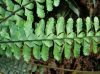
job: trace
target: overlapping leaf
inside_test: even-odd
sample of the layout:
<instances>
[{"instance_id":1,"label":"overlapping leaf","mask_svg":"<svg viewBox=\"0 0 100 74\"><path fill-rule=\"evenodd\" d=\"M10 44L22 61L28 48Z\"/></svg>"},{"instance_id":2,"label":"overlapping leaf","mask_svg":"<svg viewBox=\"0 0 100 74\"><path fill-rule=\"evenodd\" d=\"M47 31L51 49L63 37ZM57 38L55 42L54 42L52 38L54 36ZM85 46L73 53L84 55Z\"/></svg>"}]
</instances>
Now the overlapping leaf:
<instances>
[{"instance_id":1,"label":"overlapping leaf","mask_svg":"<svg viewBox=\"0 0 100 74\"><path fill-rule=\"evenodd\" d=\"M54 46L53 45L53 41L42 41L43 43L41 54L42 59L45 61L47 61L49 57L49 51L50 47ZM46 25L46 29L45 32L46 30L46 34L45 38L48 39L53 39L54 37L54 18L50 17L52 18L48 18L50 19L48 20Z\"/></svg>"},{"instance_id":2,"label":"overlapping leaf","mask_svg":"<svg viewBox=\"0 0 100 74\"><path fill-rule=\"evenodd\" d=\"M58 61L61 59L61 53L62 55L61 51L62 53L61 46L62 46L64 41L62 40L54 40L54 49L53 54L55 59ZM57 21L56 27L56 31L57 37L55 38L64 38L64 32L65 34L64 29L64 18L63 17L59 17Z\"/></svg>"}]
</instances>

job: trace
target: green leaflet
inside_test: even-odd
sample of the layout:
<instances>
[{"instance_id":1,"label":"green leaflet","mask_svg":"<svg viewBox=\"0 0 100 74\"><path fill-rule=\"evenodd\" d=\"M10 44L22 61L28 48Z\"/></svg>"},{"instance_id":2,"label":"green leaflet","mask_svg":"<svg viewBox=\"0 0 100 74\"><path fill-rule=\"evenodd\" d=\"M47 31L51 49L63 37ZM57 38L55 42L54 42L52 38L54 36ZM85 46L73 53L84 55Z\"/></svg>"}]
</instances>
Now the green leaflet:
<instances>
[{"instance_id":1,"label":"green leaflet","mask_svg":"<svg viewBox=\"0 0 100 74\"><path fill-rule=\"evenodd\" d=\"M100 36L100 34L99 27L100 29L99 25L99 21L98 17L94 17L94 24L95 32L95 36ZM93 37L93 41L92 39L93 45L93 53L96 54L97 53L97 49L98 45L97 47L99 39L97 37Z\"/></svg>"},{"instance_id":2,"label":"green leaflet","mask_svg":"<svg viewBox=\"0 0 100 74\"><path fill-rule=\"evenodd\" d=\"M92 24L91 19L92 18L88 17L86 19L86 30L87 34L86 32L87 36L94 36L94 33L92 29L91 31L92 27Z\"/></svg>"},{"instance_id":3,"label":"green leaflet","mask_svg":"<svg viewBox=\"0 0 100 74\"><path fill-rule=\"evenodd\" d=\"M36 24L35 34L35 38L38 39L43 39L44 37L44 30L45 24L44 19L41 19L39 23ZM38 45L42 45L42 41L34 41L34 43Z\"/></svg>"},{"instance_id":4,"label":"green leaflet","mask_svg":"<svg viewBox=\"0 0 100 74\"><path fill-rule=\"evenodd\" d=\"M86 26L87 34L89 32L92 27L91 24L92 24L91 19L92 18L88 17L86 19Z\"/></svg>"},{"instance_id":5,"label":"green leaflet","mask_svg":"<svg viewBox=\"0 0 100 74\"><path fill-rule=\"evenodd\" d=\"M99 21L98 17L94 17L94 24L95 32L97 33L100 27L99 26Z\"/></svg>"},{"instance_id":6,"label":"green leaflet","mask_svg":"<svg viewBox=\"0 0 100 74\"><path fill-rule=\"evenodd\" d=\"M25 45L26 43L29 47L33 47L35 42L36 41L31 41L33 42L25 42ZM28 40L34 40L35 38L35 36L32 32L27 39ZM38 43L37 42L37 44L38 44Z\"/></svg>"},{"instance_id":7,"label":"green leaflet","mask_svg":"<svg viewBox=\"0 0 100 74\"><path fill-rule=\"evenodd\" d=\"M14 16L16 22L16 26L17 24L19 34L18 35L18 40L25 40L26 38L25 32L24 29L24 22L25 22L22 18L17 15Z\"/></svg>"},{"instance_id":8,"label":"green leaflet","mask_svg":"<svg viewBox=\"0 0 100 74\"><path fill-rule=\"evenodd\" d=\"M38 17L43 18L45 17L44 6L40 4L37 2L36 1L37 9L37 13Z\"/></svg>"},{"instance_id":9,"label":"green leaflet","mask_svg":"<svg viewBox=\"0 0 100 74\"><path fill-rule=\"evenodd\" d=\"M54 44L54 48L53 52L54 58L58 61L62 60L61 59L61 53L62 55L61 50L61 46L60 46L55 43Z\"/></svg>"},{"instance_id":10,"label":"green leaflet","mask_svg":"<svg viewBox=\"0 0 100 74\"><path fill-rule=\"evenodd\" d=\"M29 3L31 1L27 0L23 0L22 3L22 5L25 5Z\"/></svg>"},{"instance_id":11,"label":"green leaflet","mask_svg":"<svg viewBox=\"0 0 100 74\"><path fill-rule=\"evenodd\" d=\"M24 7L28 9L33 9L34 8L34 4L32 3L29 4Z\"/></svg>"},{"instance_id":12,"label":"green leaflet","mask_svg":"<svg viewBox=\"0 0 100 74\"><path fill-rule=\"evenodd\" d=\"M44 19L41 19L39 23L37 23L35 31L35 35L39 38L43 38L42 35L44 35L45 22Z\"/></svg>"},{"instance_id":13,"label":"green leaflet","mask_svg":"<svg viewBox=\"0 0 100 74\"><path fill-rule=\"evenodd\" d=\"M31 48L30 48L25 44L24 43L23 52L23 57L26 62L30 62L29 61L31 57Z\"/></svg>"},{"instance_id":14,"label":"green leaflet","mask_svg":"<svg viewBox=\"0 0 100 74\"><path fill-rule=\"evenodd\" d=\"M21 5L22 0L14 0Z\"/></svg>"},{"instance_id":15,"label":"green leaflet","mask_svg":"<svg viewBox=\"0 0 100 74\"><path fill-rule=\"evenodd\" d=\"M67 22L66 27L67 35L72 32L73 32L73 19L71 18L69 18Z\"/></svg>"},{"instance_id":16,"label":"green leaflet","mask_svg":"<svg viewBox=\"0 0 100 74\"><path fill-rule=\"evenodd\" d=\"M10 11L9 11L5 11L5 17L7 17L12 14L11 13ZM9 17L8 19L9 22ZM6 20L6 22L7 22L7 21Z\"/></svg>"},{"instance_id":17,"label":"green leaflet","mask_svg":"<svg viewBox=\"0 0 100 74\"><path fill-rule=\"evenodd\" d=\"M68 35L66 36L69 38L74 38L76 36L74 32L73 32Z\"/></svg>"},{"instance_id":18,"label":"green leaflet","mask_svg":"<svg viewBox=\"0 0 100 74\"><path fill-rule=\"evenodd\" d=\"M99 30L96 34L96 36L100 36L100 32Z\"/></svg>"},{"instance_id":19,"label":"green leaflet","mask_svg":"<svg viewBox=\"0 0 100 74\"><path fill-rule=\"evenodd\" d=\"M80 38L81 38L85 37L85 33L83 32L81 32L81 33L76 36Z\"/></svg>"},{"instance_id":20,"label":"green leaflet","mask_svg":"<svg viewBox=\"0 0 100 74\"><path fill-rule=\"evenodd\" d=\"M0 6L0 21L4 18L5 14L5 9Z\"/></svg>"},{"instance_id":21,"label":"green leaflet","mask_svg":"<svg viewBox=\"0 0 100 74\"><path fill-rule=\"evenodd\" d=\"M18 40L18 34L19 36L18 28L14 23L9 26L11 38L13 40Z\"/></svg>"},{"instance_id":22,"label":"green leaflet","mask_svg":"<svg viewBox=\"0 0 100 74\"><path fill-rule=\"evenodd\" d=\"M19 60L21 56L20 48L18 47L14 44L13 45L11 50L13 50L14 56L17 60Z\"/></svg>"},{"instance_id":23,"label":"green leaflet","mask_svg":"<svg viewBox=\"0 0 100 74\"><path fill-rule=\"evenodd\" d=\"M52 18L49 18L48 22L47 20L46 29L46 35L48 35L49 37L49 35L54 33L54 18L50 17Z\"/></svg>"},{"instance_id":24,"label":"green leaflet","mask_svg":"<svg viewBox=\"0 0 100 74\"><path fill-rule=\"evenodd\" d=\"M90 52L90 39L86 38L85 37L83 44L83 54L86 56L88 56Z\"/></svg>"},{"instance_id":25,"label":"green leaflet","mask_svg":"<svg viewBox=\"0 0 100 74\"><path fill-rule=\"evenodd\" d=\"M78 18L76 22L78 23L76 23L77 33L77 37L81 38L85 37L85 33L83 31L83 23L81 18ZM77 42L80 43L81 43L82 40L78 39Z\"/></svg>"},{"instance_id":26,"label":"green leaflet","mask_svg":"<svg viewBox=\"0 0 100 74\"><path fill-rule=\"evenodd\" d=\"M61 50L61 45L63 44L63 40L54 40L54 49L53 53L54 57L57 61L60 61L61 57L61 53L62 55ZM64 36L64 18L63 17L59 17L57 21L56 28L57 34L57 38L63 38Z\"/></svg>"},{"instance_id":27,"label":"green leaflet","mask_svg":"<svg viewBox=\"0 0 100 74\"><path fill-rule=\"evenodd\" d=\"M66 27L67 37L70 38L74 38L75 35L73 31L73 19L71 18L69 18L67 22Z\"/></svg>"},{"instance_id":28,"label":"green leaflet","mask_svg":"<svg viewBox=\"0 0 100 74\"><path fill-rule=\"evenodd\" d=\"M53 39L54 37L54 18L50 17L52 18L49 18L48 22L47 20L46 29L45 30L46 34L45 38L48 39ZM53 46L53 41L41 41L48 47L49 47Z\"/></svg>"},{"instance_id":29,"label":"green leaflet","mask_svg":"<svg viewBox=\"0 0 100 74\"><path fill-rule=\"evenodd\" d=\"M93 47L93 53L96 54L97 52L99 39L98 37L94 37L92 38L93 40L92 39Z\"/></svg>"},{"instance_id":30,"label":"green leaflet","mask_svg":"<svg viewBox=\"0 0 100 74\"><path fill-rule=\"evenodd\" d=\"M60 0L52 0L54 1L54 5L55 7L59 6L60 2Z\"/></svg>"},{"instance_id":31,"label":"green leaflet","mask_svg":"<svg viewBox=\"0 0 100 74\"><path fill-rule=\"evenodd\" d=\"M25 8L30 9L30 10L34 8L34 2L30 2L33 0L29 1L31 0L23 0L22 3L22 5L25 5ZM26 4L27 4L27 5L26 6Z\"/></svg>"},{"instance_id":32,"label":"green leaflet","mask_svg":"<svg viewBox=\"0 0 100 74\"><path fill-rule=\"evenodd\" d=\"M40 3L46 2L45 1L45 0L35 0Z\"/></svg>"},{"instance_id":33,"label":"green leaflet","mask_svg":"<svg viewBox=\"0 0 100 74\"><path fill-rule=\"evenodd\" d=\"M96 54L97 52L98 43L94 40L93 41L93 53Z\"/></svg>"},{"instance_id":34,"label":"green leaflet","mask_svg":"<svg viewBox=\"0 0 100 74\"><path fill-rule=\"evenodd\" d=\"M0 16L4 17L5 16L5 12L4 8L0 7Z\"/></svg>"},{"instance_id":35,"label":"green leaflet","mask_svg":"<svg viewBox=\"0 0 100 74\"><path fill-rule=\"evenodd\" d=\"M66 59L70 59L71 55L71 48L72 46L66 42L65 41L64 50L64 54Z\"/></svg>"},{"instance_id":36,"label":"green leaflet","mask_svg":"<svg viewBox=\"0 0 100 74\"><path fill-rule=\"evenodd\" d=\"M32 26L32 22L28 21L27 20L24 24L24 29L26 37L28 38L30 34L32 34L33 31Z\"/></svg>"},{"instance_id":37,"label":"green leaflet","mask_svg":"<svg viewBox=\"0 0 100 74\"><path fill-rule=\"evenodd\" d=\"M81 44L83 40L84 39L75 38L74 41L74 51L73 49L74 57L77 58L78 58L80 54L80 50ZM82 25L83 27L82 19L80 18L78 18L76 22L77 32L77 37L80 37L81 38L85 36L85 34L86 33L82 32Z\"/></svg>"},{"instance_id":38,"label":"green leaflet","mask_svg":"<svg viewBox=\"0 0 100 74\"><path fill-rule=\"evenodd\" d=\"M43 38L44 33L44 29L45 23L43 19L41 19L39 23L37 23L35 31L35 35L36 37L34 38L39 39ZM42 41L34 41L33 54L36 59L40 59L41 58L41 54L40 49L41 49Z\"/></svg>"},{"instance_id":39,"label":"green leaflet","mask_svg":"<svg viewBox=\"0 0 100 74\"><path fill-rule=\"evenodd\" d=\"M17 42L15 43L19 48L22 47L22 43L20 42L21 43Z\"/></svg>"},{"instance_id":40,"label":"green leaflet","mask_svg":"<svg viewBox=\"0 0 100 74\"><path fill-rule=\"evenodd\" d=\"M77 36L82 30L82 25L83 27L82 19L80 18L78 18L76 22L78 23L76 24L77 30Z\"/></svg>"},{"instance_id":41,"label":"green leaflet","mask_svg":"<svg viewBox=\"0 0 100 74\"><path fill-rule=\"evenodd\" d=\"M59 17L57 21L56 27L57 35L58 35L63 32L64 32L64 17Z\"/></svg>"},{"instance_id":42,"label":"green leaflet","mask_svg":"<svg viewBox=\"0 0 100 74\"><path fill-rule=\"evenodd\" d=\"M36 59L40 59L41 57L41 51L40 53L41 46L34 44L33 50L33 54Z\"/></svg>"},{"instance_id":43,"label":"green leaflet","mask_svg":"<svg viewBox=\"0 0 100 74\"><path fill-rule=\"evenodd\" d=\"M12 57L12 52L10 47L8 46L7 45L6 52L5 53L7 57Z\"/></svg>"},{"instance_id":44,"label":"green leaflet","mask_svg":"<svg viewBox=\"0 0 100 74\"><path fill-rule=\"evenodd\" d=\"M13 11L14 7L14 5L11 0L6 0L7 10L12 11Z\"/></svg>"},{"instance_id":45,"label":"green leaflet","mask_svg":"<svg viewBox=\"0 0 100 74\"><path fill-rule=\"evenodd\" d=\"M25 15L27 16L27 20L33 22L33 12L26 8L25 9Z\"/></svg>"},{"instance_id":46,"label":"green leaflet","mask_svg":"<svg viewBox=\"0 0 100 74\"><path fill-rule=\"evenodd\" d=\"M42 56L43 61L47 61L49 57L49 47L48 47L44 44L43 43L41 54L41 58Z\"/></svg>"},{"instance_id":47,"label":"green leaflet","mask_svg":"<svg viewBox=\"0 0 100 74\"><path fill-rule=\"evenodd\" d=\"M57 34L57 38L64 38L64 18L63 17L59 17L57 21L56 28L57 33L56 31ZM60 47L62 45L63 41L64 40L55 40L55 41Z\"/></svg>"},{"instance_id":48,"label":"green leaflet","mask_svg":"<svg viewBox=\"0 0 100 74\"><path fill-rule=\"evenodd\" d=\"M54 40L60 47L63 43L63 40ZM60 35L56 37L58 38L64 38L64 33L60 33L62 34L58 34Z\"/></svg>"},{"instance_id":49,"label":"green leaflet","mask_svg":"<svg viewBox=\"0 0 100 74\"><path fill-rule=\"evenodd\" d=\"M73 51L74 53L74 57L77 58L79 57L80 53L80 49L81 45L75 41L74 42L74 51Z\"/></svg>"},{"instance_id":50,"label":"green leaflet","mask_svg":"<svg viewBox=\"0 0 100 74\"><path fill-rule=\"evenodd\" d=\"M53 9L53 0L46 0L46 6L48 11L52 11Z\"/></svg>"},{"instance_id":51,"label":"green leaflet","mask_svg":"<svg viewBox=\"0 0 100 74\"><path fill-rule=\"evenodd\" d=\"M9 22L13 21L14 17L15 16L11 16L11 18L10 16L6 22L5 20L5 26L9 26L10 25ZM11 15L11 12L9 11L5 11L5 17L7 17Z\"/></svg>"},{"instance_id":52,"label":"green leaflet","mask_svg":"<svg viewBox=\"0 0 100 74\"><path fill-rule=\"evenodd\" d=\"M87 36L94 36L94 32L92 31L91 31L87 33Z\"/></svg>"},{"instance_id":53,"label":"green leaflet","mask_svg":"<svg viewBox=\"0 0 100 74\"><path fill-rule=\"evenodd\" d=\"M10 39L10 37L8 33L7 32L7 28L3 28L5 29L2 29L0 33L1 37L5 40L6 39Z\"/></svg>"},{"instance_id":54,"label":"green leaflet","mask_svg":"<svg viewBox=\"0 0 100 74\"><path fill-rule=\"evenodd\" d=\"M52 47L53 45L53 41L52 40L50 41L42 41L42 43L46 45L48 47ZM54 34L50 34L50 35L45 37L45 39L53 39L54 38Z\"/></svg>"},{"instance_id":55,"label":"green leaflet","mask_svg":"<svg viewBox=\"0 0 100 74\"><path fill-rule=\"evenodd\" d=\"M25 32L23 28L19 28L18 31L19 29L19 33L18 40L26 40L26 37Z\"/></svg>"},{"instance_id":56,"label":"green leaflet","mask_svg":"<svg viewBox=\"0 0 100 74\"><path fill-rule=\"evenodd\" d=\"M25 8L25 15L27 16L27 20L24 24L24 29L27 40L33 40L34 36L33 32L32 25L34 18L33 20L33 15L32 11L29 10ZM33 47L33 42L25 42L29 47ZM33 37L33 38L32 39L32 37Z\"/></svg>"},{"instance_id":57,"label":"green leaflet","mask_svg":"<svg viewBox=\"0 0 100 74\"><path fill-rule=\"evenodd\" d=\"M52 45L53 47L53 41L42 41L43 43L41 54L43 60L46 61L48 60L49 53L49 49ZM54 35L53 32L54 34L54 18L50 18L47 22L46 29L46 34L45 38L48 39L53 39Z\"/></svg>"},{"instance_id":58,"label":"green leaflet","mask_svg":"<svg viewBox=\"0 0 100 74\"><path fill-rule=\"evenodd\" d=\"M14 11L17 11L15 14L15 15L21 15L22 16L24 14L24 10L23 9L19 10L21 7L20 5L16 5L16 4L14 5ZM18 9L19 11L17 11Z\"/></svg>"},{"instance_id":59,"label":"green leaflet","mask_svg":"<svg viewBox=\"0 0 100 74\"><path fill-rule=\"evenodd\" d=\"M25 22L20 16L16 15L15 14L14 18L16 22L16 25L21 28L22 27L24 27L24 22Z\"/></svg>"},{"instance_id":60,"label":"green leaflet","mask_svg":"<svg viewBox=\"0 0 100 74\"><path fill-rule=\"evenodd\" d=\"M34 44L41 46L42 45L42 41L34 41ZM35 39L36 39L36 38L35 37Z\"/></svg>"},{"instance_id":61,"label":"green leaflet","mask_svg":"<svg viewBox=\"0 0 100 74\"><path fill-rule=\"evenodd\" d=\"M0 45L2 50L6 50L7 44L5 43L1 44Z\"/></svg>"}]
</instances>

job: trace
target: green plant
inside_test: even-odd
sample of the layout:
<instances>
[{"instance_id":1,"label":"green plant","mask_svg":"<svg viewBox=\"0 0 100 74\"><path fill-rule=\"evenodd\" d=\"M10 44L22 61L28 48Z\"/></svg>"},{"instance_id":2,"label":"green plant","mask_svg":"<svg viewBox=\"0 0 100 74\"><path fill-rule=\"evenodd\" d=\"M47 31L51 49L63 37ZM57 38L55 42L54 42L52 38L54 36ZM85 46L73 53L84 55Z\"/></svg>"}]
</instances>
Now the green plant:
<instances>
[{"instance_id":1,"label":"green plant","mask_svg":"<svg viewBox=\"0 0 100 74\"><path fill-rule=\"evenodd\" d=\"M15 58L19 60L21 58L21 54L23 54L23 57L25 61L29 61L31 57L31 48L33 48L33 54L36 59L40 59L41 54L43 59L45 62L48 58L49 50L49 48L53 46L53 41L37 41L27 42L29 41L23 42L23 40L28 40L39 39L43 38L43 37L48 39L49 38L53 38L54 34L54 31L50 32L49 30L54 30L54 22L55 24L54 18L50 18L47 23L46 31L45 32L48 32L46 33L46 37L44 36L45 25L45 20L43 19L38 23L36 23L36 28L37 29L33 30L32 25L34 21L34 15L32 10L34 7L34 6L36 2L37 13L38 17L43 18L45 17L44 6L43 4L46 3L46 6L48 12L52 11L53 9L53 4L55 7L59 6L60 0L45 0L35 0L37 1L31 0L32 1L26 0L18 0L14 1L16 2L14 5L13 1L9 0L1 0L0 2L1 4L5 4L5 6L0 6L0 22L0 26L2 26L0 33L0 39L3 41L15 41L22 40L22 42L8 43L1 44L1 54L5 53L8 57L15 56ZM57 22L58 26L56 26L57 32L57 38L65 36L64 35L64 33L61 34L62 35L59 35L60 33L59 28L61 27L60 24L61 23L63 23L63 25L61 25L64 26L64 19L62 16L61 18L59 18ZM56 44L61 45L57 48L61 47L62 44L59 43L63 41L59 41L55 40L55 48L56 48L57 45ZM58 57L59 55L58 60L60 60L59 58L61 54L57 54L56 56L56 51L60 49L55 49L54 53L55 56L54 56L57 60L57 55ZM64 31L64 27L63 26L62 28L63 33ZM42 45L42 50L40 53L41 47ZM26 16L26 21L24 17L24 16ZM21 52L21 49L23 49L23 52ZM8 8L3 8L6 6ZM57 52L57 53L61 52L59 51ZM58 21L63 20L60 22ZM2 21L4 20L5 22ZM46 49L47 51L44 50ZM34 34L33 32L34 30ZM9 50L10 49L12 50Z\"/></svg>"},{"instance_id":2,"label":"green plant","mask_svg":"<svg viewBox=\"0 0 100 74\"><path fill-rule=\"evenodd\" d=\"M26 12L27 14L27 12L31 14L35 14L34 13L32 10L36 4L36 12L38 17L41 18L45 18L45 14L46 14L51 11L53 11L54 6L55 7L58 7L61 1L59 0L16 0L14 1L18 3L15 3L14 5L13 0L1 0L0 3L1 4L0 8L1 12L0 10L0 16L1 22L4 18L5 19L15 14L17 15L24 16L23 12L24 14ZM78 8L75 7L74 4L71 3L71 1L65 0L68 4L70 9L74 12L75 12L75 15L76 13L79 17L79 12ZM47 12L44 11L47 10ZM25 14L26 16L28 15L26 14ZM32 17L32 16L33 15L29 16ZM25 12L24 11L25 9Z\"/></svg>"},{"instance_id":3,"label":"green plant","mask_svg":"<svg viewBox=\"0 0 100 74\"><path fill-rule=\"evenodd\" d=\"M72 18L70 18L66 21L68 22L66 24L65 21L63 17L59 17L56 23L55 22L54 18L50 17L45 25L45 21L46 20L42 19L38 22L40 23L36 23L36 27L33 33L32 31L33 29L29 27L26 27L26 23L25 21L25 26L21 27L21 30L23 31L17 30L19 28L18 25L14 24L16 25L13 24L7 27L6 28L5 30L3 27L0 33L3 42L4 41L8 42L11 41L16 41L21 40L21 42L11 43L1 44L1 50L0 50L3 55L3 51L5 55L6 54L9 57L13 55L14 55L16 59L20 59L22 53L23 55L24 60L28 62L30 59L32 54L36 59L41 59L41 58L45 61L47 61L49 57L49 53L50 47L54 46L53 53L54 57L57 61L60 61L61 59L62 53L64 50L64 54L66 58L66 59L70 59L71 53L71 49L74 45L74 48L73 53L75 58L78 58L80 54L80 49L83 45L83 53L86 57L91 51L90 47L91 41L93 44L93 49L92 49L95 54L97 53L97 46L99 39L98 41L100 35L99 26L99 20L96 16L94 19L94 22L92 26L92 22L89 16L88 18L87 16L86 20L86 24L84 25L81 18L78 18L75 24L76 30L74 30L74 22ZM30 40L32 42L25 41L27 42L22 42L26 40ZM86 28L84 31L83 26L86 26ZM9 29L9 32L6 30ZM30 52L33 51L33 53ZM93 30L95 29L95 31ZM22 48L22 52L21 51ZM93 28L94 26L94 29ZM24 36L21 36L22 35ZM54 45L53 44L54 42Z\"/></svg>"},{"instance_id":4,"label":"green plant","mask_svg":"<svg viewBox=\"0 0 100 74\"><path fill-rule=\"evenodd\" d=\"M81 49L83 49L82 52L85 56L88 56L92 50L94 54L97 54L98 52L97 47L98 49L98 45L100 34L100 30L99 21L98 17L94 17L94 22L93 20L92 22L90 17L87 17L85 22L84 24L82 18L77 18L77 20L76 21L71 18L71 17L66 20L63 15L62 17L60 14L60 16L56 18L52 17L46 17L48 18L46 21L45 16L49 12L53 11L54 6L57 7L59 6L60 2L60 0L18 0L12 1L14 0L1 0L0 3L6 5L4 6L0 6L0 48L0 55L5 55L10 58L14 56L17 60L19 60L23 57L24 61L29 62L33 56L34 58L34 59L46 61L49 59L49 55L53 54L54 59L58 61L61 61L62 57L63 54L66 59L70 59L73 53L73 57L75 58L79 58ZM67 0L65 1L69 4L69 8L71 8L78 17L79 15L79 13L78 8L74 7L75 6L70 3L72 2ZM38 20L39 22L33 20L37 17L33 16L36 15L37 14ZM36 11L34 11L32 10L36 7ZM93 48L91 48L91 43L93 46ZM34 12L35 12L37 13L35 14ZM32 27L35 26L34 28ZM63 53L64 51L64 55Z\"/></svg>"}]
</instances>

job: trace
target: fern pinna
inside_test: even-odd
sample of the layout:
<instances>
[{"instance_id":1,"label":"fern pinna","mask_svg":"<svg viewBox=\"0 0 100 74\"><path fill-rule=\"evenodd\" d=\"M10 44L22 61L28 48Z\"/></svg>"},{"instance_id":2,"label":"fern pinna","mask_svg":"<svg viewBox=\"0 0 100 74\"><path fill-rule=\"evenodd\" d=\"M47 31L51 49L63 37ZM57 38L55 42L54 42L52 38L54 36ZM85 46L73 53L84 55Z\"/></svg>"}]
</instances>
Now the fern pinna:
<instances>
[{"instance_id":1,"label":"fern pinna","mask_svg":"<svg viewBox=\"0 0 100 74\"><path fill-rule=\"evenodd\" d=\"M77 58L80 56L80 52L81 48L84 55L87 56L91 53L91 50L95 55L98 51L97 49L98 47L98 43L100 35L100 28L99 21L98 17L94 17L94 22L93 20L92 22L90 17L87 17L85 22L84 24L82 18L78 18L76 21L71 18L70 18L67 20L65 20L63 16L58 17L58 19L54 19L53 17L48 18L47 22L44 18L45 17L45 13L44 8L46 8L46 11L49 12L53 10L53 6L57 7L58 5L59 7L60 0L19 0L15 0L13 3L13 0L1 0L0 3L1 3L5 4L6 8L5 8L2 6L0 6L0 47L0 54L3 55L7 55L5 56L10 57L14 56L14 57L19 60L22 56L27 63L33 56L36 59L43 59L41 60L46 61L49 59L49 55L53 54L55 60L59 61L61 60L61 56L64 55L66 59L70 59L70 58L73 52L74 57ZM40 19L39 22L35 22L34 19L34 11L31 10L35 7L34 5L36 5L36 10L37 15ZM32 25L35 25L35 27L33 30ZM91 45L92 43L93 47L91 49ZM5 21L3 23L3 20L7 20ZM45 3L46 3L46 5L42 4ZM64 53L64 54L61 53L65 52ZM25 17L26 19L23 18ZM15 5L14 3L15 1Z\"/></svg>"}]
</instances>

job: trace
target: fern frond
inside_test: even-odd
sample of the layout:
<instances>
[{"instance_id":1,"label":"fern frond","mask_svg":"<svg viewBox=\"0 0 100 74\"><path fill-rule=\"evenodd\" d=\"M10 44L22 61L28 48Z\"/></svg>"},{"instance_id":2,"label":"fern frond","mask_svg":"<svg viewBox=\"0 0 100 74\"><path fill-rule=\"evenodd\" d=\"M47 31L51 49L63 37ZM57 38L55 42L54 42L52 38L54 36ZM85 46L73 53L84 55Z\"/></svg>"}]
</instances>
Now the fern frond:
<instances>
[{"instance_id":1,"label":"fern frond","mask_svg":"<svg viewBox=\"0 0 100 74\"><path fill-rule=\"evenodd\" d=\"M3 45L2 43L0 46L1 48L0 53L3 54L7 55L9 57L13 56L17 59L19 60L21 55L21 53L20 49L22 48L23 57L26 62L30 61L31 55L33 55L35 59L42 59L43 61L47 61L49 58L50 53L49 51L52 46L53 50L52 52L55 60L59 61L61 60L62 52L64 52L64 55L66 59L70 59L72 53L73 53L75 58L78 58L80 55L80 48L83 47L83 54L86 56L88 56L92 50L94 54L97 54L98 52L97 48L99 47L97 45L99 41L100 33L99 28L100 28L99 24L99 20L98 17L94 17L94 22L93 24L90 17L85 18L87 19L86 20L85 24L83 24L82 18L79 18L75 21L71 18L69 18L65 23L64 17L62 17L62 16L57 19L57 23L56 21L53 17L49 18L46 22L44 19L40 19L40 21L35 23L36 28L33 29L32 26L34 20L34 16L32 14L31 10L28 10L26 7L25 12L25 14L27 18L27 20L25 20L21 17L19 15L15 14L12 18L14 18L15 19L8 18L10 19L3 24L8 26L9 27L1 28L0 33L0 37L2 40L3 41L11 41L9 40L16 41L21 40L24 42L19 43L8 43ZM34 40L32 41L26 42L23 41L25 40ZM92 49L90 48L91 44L93 44L93 48ZM8 16L11 13L7 12L6 12ZM84 26L86 26L86 29L84 29ZM76 21L75 26L74 25L74 21L75 23ZM28 11L29 13L29 14L27 13ZM73 28L76 27L76 29ZM32 49L32 54L31 52ZM23 15L22 13L21 15ZM15 21L17 22L14 22ZM45 39L47 40L44 40ZM7 48L9 49L6 49Z\"/></svg>"}]
</instances>

